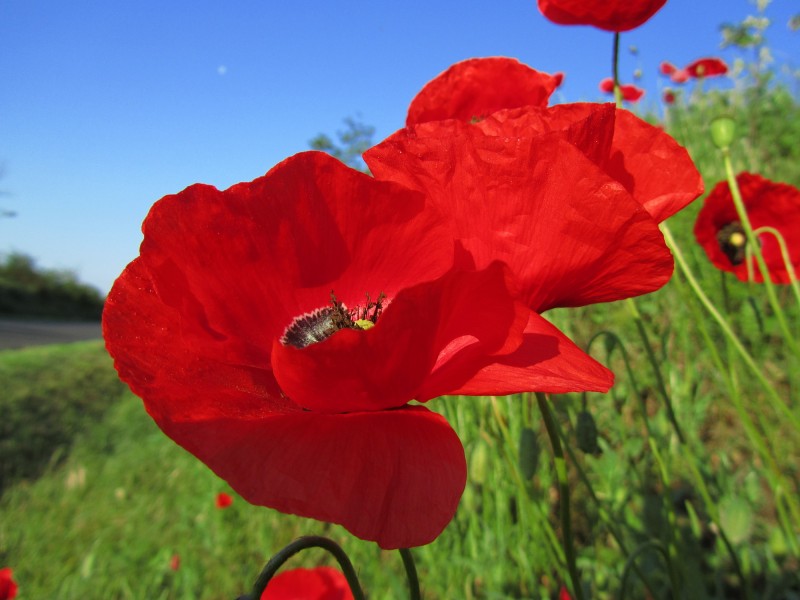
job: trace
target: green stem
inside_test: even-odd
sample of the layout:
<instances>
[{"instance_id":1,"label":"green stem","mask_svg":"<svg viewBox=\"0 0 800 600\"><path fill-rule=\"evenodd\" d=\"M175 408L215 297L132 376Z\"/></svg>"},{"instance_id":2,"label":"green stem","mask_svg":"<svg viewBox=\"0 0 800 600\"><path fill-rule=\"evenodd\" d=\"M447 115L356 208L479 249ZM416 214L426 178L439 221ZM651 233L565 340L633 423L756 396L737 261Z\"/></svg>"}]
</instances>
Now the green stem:
<instances>
[{"instance_id":1,"label":"green stem","mask_svg":"<svg viewBox=\"0 0 800 600\"><path fill-rule=\"evenodd\" d=\"M271 579L282 565L291 557L303 550L314 547L322 548L332 554L338 562L347 581L355 600L366 600L359 582L358 577L348 556L340 546L328 538L317 536L306 536L297 539L283 548L270 559L258 577L249 595L242 596L237 600L259 600Z\"/></svg>"},{"instance_id":2,"label":"green stem","mask_svg":"<svg viewBox=\"0 0 800 600\"><path fill-rule=\"evenodd\" d=\"M779 245L780 250L783 262L790 280L790 284L797 302L800 307L800 286L789 252L788 247L782 234L775 228L767 226L763 226L754 230L754 234L759 235L766 233L771 234Z\"/></svg>"},{"instance_id":3,"label":"green stem","mask_svg":"<svg viewBox=\"0 0 800 600\"><path fill-rule=\"evenodd\" d=\"M406 572L409 585L409 595L411 600L421 600L420 585L414 559L410 549L402 548L399 551L401 555Z\"/></svg>"},{"instance_id":4,"label":"green stem","mask_svg":"<svg viewBox=\"0 0 800 600\"><path fill-rule=\"evenodd\" d=\"M560 512L562 531L562 541L574 594L578 600L584 600L583 591L576 564L576 555L573 540L571 524L569 483L567 476L567 466L554 418L550 410L548 401L544 393L536 392L537 403L542 414L546 430L553 449L556 472L559 485Z\"/></svg>"},{"instance_id":5,"label":"green stem","mask_svg":"<svg viewBox=\"0 0 800 600\"><path fill-rule=\"evenodd\" d=\"M668 418L671 423L679 441L682 445L686 443L686 439L679 425L672 403L671 398L667 390L661 371L660 364L653 351L643 320L634 300L629 298L625 302L633 315L636 326L649 361L656 379L657 388L666 408L667 412Z\"/></svg>"},{"instance_id":6,"label":"green stem","mask_svg":"<svg viewBox=\"0 0 800 600\"><path fill-rule=\"evenodd\" d=\"M620 592L618 597L622 600L625 596L625 591L627 580L631 567L635 565L635 559L646 550L651 548L658 551L664 558L672 579L672 564L668 553L661 543L656 540L649 540L636 548L626 562L621 583ZM672 593L673 598L677 597L675 588L673 588Z\"/></svg>"},{"instance_id":7,"label":"green stem","mask_svg":"<svg viewBox=\"0 0 800 600\"><path fill-rule=\"evenodd\" d=\"M620 36L620 32L615 32L613 40L612 71L613 75L614 93L615 103L618 109L623 106L623 101L619 78L619 56Z\"/></svg>"},{"instance_id":8,"label":"green stem","mask_svg":"<svg viewBox=\"0 0 800 600\"><path fill-rule=\"evenodd\" d=\"M784 312L778 300L770 272L762 253L755 233L746 210L738 185L730 157L730 152L728 148L721 149L726 174L732 198L748 243L760 270L769 301L778 320L779 325L790 349L795 356L800 356L800 350L794 337L788 326Z\"/></svg>"}]
</instances>

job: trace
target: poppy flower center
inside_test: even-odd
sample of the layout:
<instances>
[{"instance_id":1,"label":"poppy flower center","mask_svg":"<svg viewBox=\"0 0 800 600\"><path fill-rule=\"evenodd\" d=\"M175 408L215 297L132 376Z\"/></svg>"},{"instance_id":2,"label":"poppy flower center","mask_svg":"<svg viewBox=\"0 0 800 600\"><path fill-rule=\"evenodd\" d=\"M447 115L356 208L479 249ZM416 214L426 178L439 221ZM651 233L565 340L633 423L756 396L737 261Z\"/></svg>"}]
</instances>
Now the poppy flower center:
<instances>
[{"instance_id":1,"label":"poppy flower center","mask_svg":"<svg viewBox=\"0 0 800 600\"><path fill-rule=\"evenodd\" d=\"M366 302L352 309L348 308L336 298L335 294L331 290L331 298L329 306L322 307L294 318L281 337L281 343L303 349L312 344L323 341L341 329L347 329L367 330L375 325L385 306L386 295L381 292L376 301L371 301L369 294L366 294Z\"/></svg>"},{"instance_id":2,"label":"poppy flower center","mask_svg":"<svg viewBox=\"0 0 800 600\"><path fill-rule=\"evenodd\" d=\"M746 239L743 228L739 222L731 222L718 231L717 236L717 240L721 249L733 265L739 265L745 260L746 254Z\"/></svg>"}]
</instances>

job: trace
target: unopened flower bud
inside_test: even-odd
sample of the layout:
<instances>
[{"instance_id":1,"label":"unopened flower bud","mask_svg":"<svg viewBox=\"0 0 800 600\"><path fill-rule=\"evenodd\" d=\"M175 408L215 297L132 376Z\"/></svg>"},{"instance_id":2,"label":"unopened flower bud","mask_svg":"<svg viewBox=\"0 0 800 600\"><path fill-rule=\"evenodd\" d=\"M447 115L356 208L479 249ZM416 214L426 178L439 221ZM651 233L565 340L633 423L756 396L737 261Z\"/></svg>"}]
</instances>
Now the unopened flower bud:
<instances>
[{"instance_id":1,"label":"unopened flower bud","mask_svg":"<svg viewBox=\"0 0 800 600\"><path fill-rule=\"evenodd\" d=\"M598 444L598 433L596 425L591 413L583 409L578 415L576 427L576 431L578 446L584 453L596 455L601 453Z\"/></svg>"},{"instance_id":2,"label":"unopened flower bud","mask_svg":"<svg viewBox=\"0 0 800 600\"><path fill-rule=\"evenodd\" d=\"M729 148L735 137L736 123L731 117L725 116L721 116L712 120L710 127L711 136L714 143L719 149L725 149Z\"/></svg>"}]
</instances>

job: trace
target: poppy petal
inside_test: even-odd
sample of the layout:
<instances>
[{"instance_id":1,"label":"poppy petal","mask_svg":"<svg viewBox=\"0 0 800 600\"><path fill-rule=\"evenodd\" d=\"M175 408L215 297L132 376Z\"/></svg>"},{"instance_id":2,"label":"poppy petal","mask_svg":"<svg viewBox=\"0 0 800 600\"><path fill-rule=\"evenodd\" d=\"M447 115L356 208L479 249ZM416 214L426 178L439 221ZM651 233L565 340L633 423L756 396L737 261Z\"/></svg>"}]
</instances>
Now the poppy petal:
<instances>
[{"instance_id":1,"label":"poppy petal","mask_svg":"<svg viewBox=\"0 0 800 600\"><path fill-rule=\"evenodd\" d=\"M487 136L478 126L452 121L439 121L401 130L365 154L365 159L376 178L393 180L427 193L432 203L451 217L453 233L480 269L495 260L507 262L521 287L522 301L538 313L556 306L575 306L620 299L654 291L669 280L674 264L657 225L617 181L610 178L569 141L566 133L556 131L541 135L519 132L514 136Z\"/></svg>"},{"instance_id":2,"label":"poppy petal","mask_svg":"<svg viewBox=\"0 0 800 600\"><path fill-rule=\"evenodd\" d=\"M607 392L613 384L614 374L581 350L564 334L537 313L530 311L522 342L517 349L503 356L496 356L484 361L484 366L460 387L453 389L452 380L438 388L439 381L434 376L420 393L420 399L432 398L441 395L502 395L532 391L559 393L582 391L592 391Z\"/></svg>"},{"instance_id":3,"label":"poppy petal","mask_svg":"<svg viewBox=\"0 0 800 600\"><path fill-rule=\"evenodd\" d=\"M301 568L280 572L271 579L263 593L260 600L352 600L353 596L346 579L340 571L331 567L322 566L311 569Z\"/></svg>"},{"instance_id":4,"label":"poppy petal","mask_svg":"<svg viewBox=\"0 0 800 600\"><path fill-rule=\"evenodd\" d=\"M640 26L650 18L665 4L666 0L538 0L538 6L543 15L553 22L565 25L591 25L608 31L617 32L626 31Z\"/></svg>"},{"instance_id":5,"label":"poppy petal","mask_svg":"<svg viewBox=\"0 0 800 600\"><path fill-rule=\"evenodd\" d=\"M447 239L437 214L424 210L424 198L417 193L376 181L321 152L304 152L287 159L260 178L220 191L210 186L195 185L174 196L168 196L156 203L145 221L141 257L151 275L154 291L165 305L177 308L187 329L181 333L186 338L194 337L199 345L213 339L238 348L240 363L263 367L268 365L272 342L299 316L329 304L332 288L339 300L350 306L363 302L366 294L396 294L399 289L440 276L452 266L452 242Z\"/></svg>"},{"instance_id":6,"label":"poppy petal","mask_svg":"<svg viewBox=\"0 0 800 600\"><path fill-rule=\"evenodd\" d=\"M240 418L217 418L212 415L195 415L190 420L158 422L162 429L174 440L205 463L250 503L267 506L283 512L340 524L359 538L376 542L385 549L419 546L433 541L453 517L466 481L466 466L463 449L457 436L442 416L415 405L392 411L330 415L305 411L261 416L244 415Z\"/></svg>"},{"instance_id":7,"label":"poppy petal","mask_svg":"<svg viewBox=\"0 0 800 600\"><path fill-rule=\"evenodd\" d=\"M419 123L453 118L467 122L485 117L499 109L526 106L546 106L550 96L563 79L563 74L550 75L533 69L512 58L497 57L471 59L454 64L424 86L410 104L406 124L411 125Z\"/></svg>"}]
</instances>

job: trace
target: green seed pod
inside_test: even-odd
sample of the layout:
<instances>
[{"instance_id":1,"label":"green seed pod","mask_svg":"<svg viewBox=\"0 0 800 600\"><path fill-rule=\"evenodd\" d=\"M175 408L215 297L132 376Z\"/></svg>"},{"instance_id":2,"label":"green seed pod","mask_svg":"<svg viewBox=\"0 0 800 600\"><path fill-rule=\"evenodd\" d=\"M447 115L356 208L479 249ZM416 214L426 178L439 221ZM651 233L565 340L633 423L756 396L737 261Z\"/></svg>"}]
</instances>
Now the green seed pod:
<instances>
[{"instance_id":1,"label":"green seed pod","mask_svg":"<svg viewBox=\"0 0 800 600\"><path fill-rule=\"evenodd\" d=\"M487 444L479 440L474 446L470 455L469 470L470 480L475 484L481 485L485 482L487 469L488 457Z\"/></svg>"},{"instance_id":2,"label":"green seed pod","mask_svg":"<svg viewBox=\"0 0 800 600\"><path fill-rule=\"evenodd\" d=\"M534 431L530 428L525 427L521 430L519 448L519 464L522 475L527 480L531 479L535 474L537 470L541 450L538 439Z\"/></svg>"},{"instance_id":3,"label":"green seed pod","mask_svg":"<svg viewBox=\"0 0 800 600\"><path fill-rule=\"evenodd\" d=\"M710 126L710 131L713 143L720 149L728 149L735 138L736 128L736 123L731 117L725 116L721 116L712 120Z\"/></svg>"},{"instance_id":4,"label":"green seed pod","mask_svg":"<svg viewBox=\"0 0 800 600\"><path fill-rule=\"evenodd\" d=\"M598 433L596 424L591 414L587 411L583 410L578 415L576 427L577 440L580 450L588 454L600 454L600 449L598 445Z\"/></svg>"}]
</instances>

